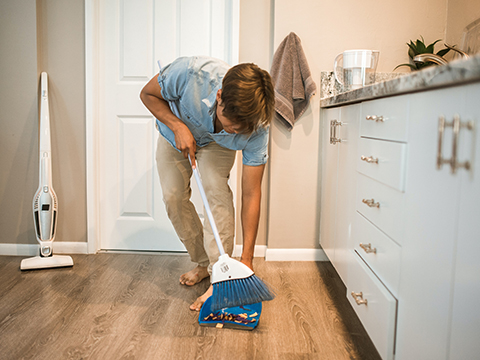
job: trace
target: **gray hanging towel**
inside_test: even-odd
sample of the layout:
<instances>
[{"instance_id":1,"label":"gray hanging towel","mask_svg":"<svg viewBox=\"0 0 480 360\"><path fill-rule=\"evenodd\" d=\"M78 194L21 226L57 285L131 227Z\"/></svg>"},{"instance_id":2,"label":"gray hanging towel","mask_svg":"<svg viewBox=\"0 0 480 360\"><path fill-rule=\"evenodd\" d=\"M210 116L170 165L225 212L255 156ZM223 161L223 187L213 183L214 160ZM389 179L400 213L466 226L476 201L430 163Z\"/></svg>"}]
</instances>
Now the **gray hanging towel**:
<instances>
[{"instance_id":1,"label":"gray hanging towel","mask_svg":"<svg viewBox=\"0 0 480 360\"><path fill-rule=\"evenodd\" d=\"M282 42L275 52L270 73L274 82L275 90L275 117L286 125L289 131L291 131L295 123L305 111L308 106L311 96L315 94L316 90L316 85L312 78L306 58L301 45L301 40L295 33L291 32Z\"/></svg>"}]
</instances>

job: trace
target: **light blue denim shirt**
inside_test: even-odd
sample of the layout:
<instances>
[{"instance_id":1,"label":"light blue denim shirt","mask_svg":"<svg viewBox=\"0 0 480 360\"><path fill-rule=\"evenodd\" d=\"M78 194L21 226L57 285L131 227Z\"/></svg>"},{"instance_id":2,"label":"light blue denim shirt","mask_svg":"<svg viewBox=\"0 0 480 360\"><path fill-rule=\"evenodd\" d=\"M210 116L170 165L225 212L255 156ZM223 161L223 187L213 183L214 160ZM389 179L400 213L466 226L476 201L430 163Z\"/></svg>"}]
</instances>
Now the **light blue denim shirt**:
<instances>
[{"instance_id":1,"label":"light blue denim shirt","mask_svg":"<svg viewBox=\"0 0 480 360\"><path fill-rule=\"evenodd\" d=\"M268 141L268 129L260 128L251 135L239 134L229 134L223 130L218 133L214 133L214 117L216 93L221 88L223 77L230 67L227 63L213 58L205 57L182 57L160 70L158 80L163 98L169 102L173 112L176 113L174 107L178 108L178 115L192 133L196 141L197 146L202 147L213 141L225 148L236 150L242 150L243 164L253 166L258 166L266 163L268 157L267 153ZM157 119L157 125L160 132L172 146L176 148L174 133L164 124Z\"/></svg>"}]
</instances>

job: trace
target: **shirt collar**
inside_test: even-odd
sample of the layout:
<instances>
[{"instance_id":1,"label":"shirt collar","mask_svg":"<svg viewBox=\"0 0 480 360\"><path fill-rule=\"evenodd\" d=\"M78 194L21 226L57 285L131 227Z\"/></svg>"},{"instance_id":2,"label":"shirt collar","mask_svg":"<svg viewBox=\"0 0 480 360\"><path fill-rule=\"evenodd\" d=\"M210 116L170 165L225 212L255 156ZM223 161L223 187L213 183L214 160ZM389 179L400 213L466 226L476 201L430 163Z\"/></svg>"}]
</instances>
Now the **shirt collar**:
<instances>
[{"instance_id":1,"label":"shirt collar","mask_svg":"<svg viewBox=\"0 0 480 360\"><path fill-rule=\"evenodd\" d=\"M214 117L216 105L216 95L219 89L220 91L221 87L221 84L218 85L218 86L214 88L208 96L207 98L202 99L202 102L208 107L210 116Z\"/></svg>"}]
</instances>

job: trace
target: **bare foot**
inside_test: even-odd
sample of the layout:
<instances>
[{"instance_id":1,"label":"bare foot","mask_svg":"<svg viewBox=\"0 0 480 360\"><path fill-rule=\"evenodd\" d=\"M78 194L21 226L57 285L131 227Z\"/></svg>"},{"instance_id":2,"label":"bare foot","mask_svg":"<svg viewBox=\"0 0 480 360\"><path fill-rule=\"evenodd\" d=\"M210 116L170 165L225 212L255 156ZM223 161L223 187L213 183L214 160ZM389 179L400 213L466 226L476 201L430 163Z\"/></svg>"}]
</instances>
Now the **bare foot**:
<instances>
[{"instance_id":1,"label":"bare foot","mask_svg":"<svg viewBox=\"0 0 480 360\"><path fill-rule=\"evenodd\" d=\"M185 285L192 286L202 281L204 278L209 277L209 273L208 272L207 267L205 267L197 266L197 267L190 271L182 275L181 276L179 280L181 284Z\"/></svg>"},{"instance_id":2,"label":"bare foot","mask_svg":"<svg viewBox=\"0 0 480 360\"><path fill-rule=\"evenodd\" d=\"M190 310L199 311L200 311L201 308L203 304L207 299L209 297L213 294L213 287L211 284L210 287L208 289L202 296L198 297L192 305L190 305Z\"/></svg>"}]
</instances>

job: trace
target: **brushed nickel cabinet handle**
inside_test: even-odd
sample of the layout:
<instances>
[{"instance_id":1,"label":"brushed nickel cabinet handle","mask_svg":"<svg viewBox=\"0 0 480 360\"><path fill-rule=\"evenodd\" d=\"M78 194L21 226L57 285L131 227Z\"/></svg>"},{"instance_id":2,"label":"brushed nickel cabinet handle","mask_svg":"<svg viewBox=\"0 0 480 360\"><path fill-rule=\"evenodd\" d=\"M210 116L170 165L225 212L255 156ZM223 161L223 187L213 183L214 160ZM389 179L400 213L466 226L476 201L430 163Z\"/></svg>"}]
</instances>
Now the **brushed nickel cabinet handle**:
<instances>
[{"instance_id":1,"label":"brushed nickel cabinet handle","mask_svg":"<svg viewBox=\"0 0 480 360\"><path fill-rule=\"evenodd\" d=\"M367 115L366 118L366 120L369 120L379 122L384 122L384 118L383 116L371 115Z\"/></svg>"},{"instance_id":2,"label":"brushed nickel cabinet handle","mask_svg":"<svg viewBox=\"0 0 480 360\"><path fill-rule=\"evenodd\" d=\"M329 135L330 144L333 144L333 131L334 127L333 125L333 121L330 121L330 137Z\"/></svg>"},{"instance_id":3,"label":"brushed nickel cabinet handle","mask_svg":"<svg viewBox=\"0 0 480 360\"><path fill-rule=\"evenodd\" d=\"M444 116L439 116L438 127L437 156L436 163L437 170L440 170L444 164L449 164L451 169L451 173L455 174L458 168L464 168L470 171L471 165L469 161L462 162L458 162L457 155L458 157L458 146L460 130L465 127L468 130L473 131L474 127L474 121L469 121L465 123L462 123L459 115L454 115L452 122L447 122ZM443 140L446 127L450 127L453 129L452 148L452 155L450 159L443 159Z\"/></svg>"},{"instance_id":4,"label":"brushed nickel cabinet handle","mask_svg":"<svg viewBox=\"0 0 480 360\"><path fill-rule=\"evenodd\" d=\"M361 160L366 162L369 163L373 163L378 164L378 158L374 158L373 156L369 156L369 157L362 155L361 158Z\"/></svg>"},{"instance_id":5,"label":"brushed nickel cabinet handle","mask_svg":"<svg viewBox=\"0 0 480 360\"><path fill-rule=\"evenodd\" d=\"M367 299L363 299L363 294L362 292L358 293L356 293L353 291L352 290L351 295L355 300L358 306L359 305L363 305L361 304L367 305L368 302Z\"/></svg>"},{"instance_id":6,"label":"brushed nickel cabinet handle","mask_svg":"<svg viewBox=\"0 0 480 360\"><path fill-rule=\"evenodd\" d=\"M345 125L343 122L335 120L332 120L330 123L330 144L335 145L342 142L342 139L337 137L337 126L341 126Z\"/></svg>"},{"instance_id":7,"label":"brushed nickel cabinet handle","mask_svg":"<svg viewBox=\"0 0 480 360\"><path fill-rule=\"evenodd\" d=\"M461 122L460 116L455 115L453 121L453 134L452 149L451 170L452 174L456 173L456 169L463 168L470 171L471 165L469 161L459 162L457 158L458 152L458 148L459 134L461 129L464 128L473 132L474 128L474 121L469 121L465 123Z\"/></svg>"},{"instance_id":8,"label":"brushed nickel cabinet handle","mask_svg":"<svg viewBox=\"0 0 480 360\"><path fill-rule=\"evenodd\" d=\"M334 145L341 142L341 140L338 136L338 131L339 133L337 126L341 126L342 124L342 122L340 121L334 121Z\"/></svg>"},{"instance_id":9,"label":"brushed nickel cabinet handle","mask_svg":"<svg viewBox=\"0 0 480 360\"><path fill-rule=\"evenodd\" d=\"M379 202L375 202L375 200L373 199L362 199L362 203L363 203L370 207L374 207L378 208L380 207L380 203Z\"/></svg>"},{"instance_id":10,"label":"brushed nickel cabinet handle","mask_svg":"<svg viewBox=\"0 0 480 360\"><path fill-rule=\"evenodd\" d=\"M452 174L456 173L457 167L457 156L458 142L458 138L460 130L460 119L458 115L454 115L453 124L453 129L452 150L452 156L450 161L451 171Z\"/></svg>"},{"instance_id":11,"label":"brushed nickel cabinet handle","mask_svg":"<svg viewBox=\"0 0 480 360\"><path fill-rule=\"evenodd\" d=\"M451 161L449 160L444 160L443 157L442 153L443 139L446 125L447 126L451 126L451 124L447 124L444 116L440 116L438 120L438 130L437 151L437 155L436 166L438 171L442 168L443 164L448 163Z\"/></svg>"},{"instance_id":12,"label":"brushed nickel cabinet handle","mask_svg":"<svg viewBox=\"0 0 480 360\"><path fill-rule=\"evenodd\" d=\"M375 253L377 252L376 248L372 248L371 243L367 244L360 243L359 246L367 253Z\"/></svg>"}]
</instances>

